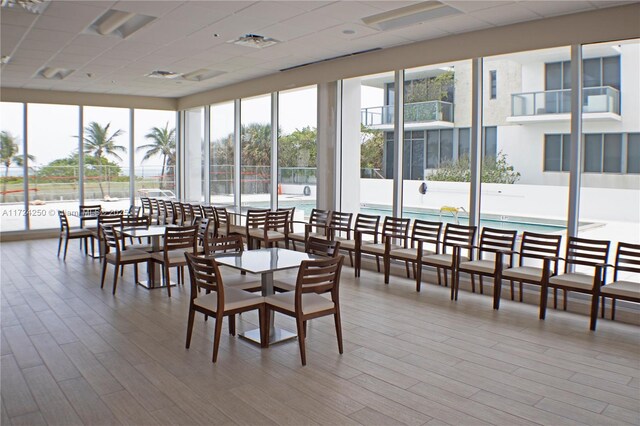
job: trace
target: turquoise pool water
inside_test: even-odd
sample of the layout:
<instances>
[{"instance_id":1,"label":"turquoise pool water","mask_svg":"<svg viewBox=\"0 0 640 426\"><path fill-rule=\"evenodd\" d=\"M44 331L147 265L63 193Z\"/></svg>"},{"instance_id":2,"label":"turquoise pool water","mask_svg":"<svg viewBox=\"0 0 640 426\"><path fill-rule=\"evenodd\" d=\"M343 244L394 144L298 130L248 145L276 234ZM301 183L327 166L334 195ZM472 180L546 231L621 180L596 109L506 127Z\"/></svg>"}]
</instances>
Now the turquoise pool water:
<instances>
[{"instance_id":1,"label":"turquoise pool water","mask_svg":"<svg viewBox=\"0 0 640 426\"><path fill-rule=\"evenodd\" d=\"M541 233L553 233L565 231L566 226L563 222L550 219L487 215L481 215L480 227L488 227L492 228L516 230L520 232L527 231ZM455 219L451 213L443 213L433 210L414 210L408 209L403 212L403 216L414 219L418 219L430 221L440 221L446 223L455 223ZM278 203L280 207L286 208L295 207L297 211L303 211L305 217L308 217L315 206L315 200L293 200L289 201L280 199ZM385 206L362 205L361 210L362 213L382 216L387 216L391 214L391 209ZM468 224L468 218L466 213L461 213L458 219L460 224L464 225ZM251 203L253 207L269 207L269 202L262 203Z\"/></svg>"}]
</instances>

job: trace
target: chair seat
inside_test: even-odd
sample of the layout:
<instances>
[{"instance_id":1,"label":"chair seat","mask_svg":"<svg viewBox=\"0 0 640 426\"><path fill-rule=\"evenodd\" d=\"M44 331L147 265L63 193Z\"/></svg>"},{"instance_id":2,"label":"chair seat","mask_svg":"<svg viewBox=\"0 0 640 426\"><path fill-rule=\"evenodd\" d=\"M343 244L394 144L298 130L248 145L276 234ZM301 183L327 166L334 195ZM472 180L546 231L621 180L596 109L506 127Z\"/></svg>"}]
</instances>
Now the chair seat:
<instances>
[{"instance_id":1,"label":"chair seat","mask_svg":"<svg viewBox=\"0 0 640 426\"><path fill-rule=\"evenodd\" d=\"M294 283L278 280L274 280L274 288L280 291L281 292L286 292L295 291L296 286L294 281Z\"/></svg>"},{"instance_id":2,"label":"chair seat","mask_svg":"<svg viewBox=\"0 0 640 426\"><path fill-rule=\"evenodd\" d=\"M640 301L640 282L622 281L615 281L604 286L600 290L603 295L615 297L617 296Z\"/></svg>"},{"instance_id":3,"label":"chair seat","mask_svg":"<svg viewBox=\"0 0 640 426\"><path fill-rule=\"evenodd\" d=\"M290 233L288 234L288 238L293 240L302 242L306 241L305 239L306 235L303 231L303 233ZM311 232L307 235L310 237L313 237L322 239L326 239L326 236L324 234Z\"/></svg>"},{"instance_id":4,"label":"chair seat","mask_svg":"<svg viewBox=\"0 0 640 426\"><path fill-rule=\"evenodd\" d=\"M186 264L186 259L184 255L185 251L190 253L194 250L190 249L176 249L178 250L173 250L168 253L168 259L170 264L182 263ZM161 251L161 252L152 253L151 257L154 261L165 262L165 252Z\"/></svg>"},{"instance_id":5,"label":"chair seat","mask_svg":"<svg viewBox=\"0 0 640 426\"><path fill-rule=\"evenodd\" d=\"M541 282L543 272L543 268L538 267L524 266L515 267L503 270L502 275L503 278L508 279L521 281L536 282Z\"/></svg>"},{"instance_id":6,"label":"chair seat","mask_svg":"<svg viewBox=\"0 0 640 426\"><path fill-rule=\"evenodd\" d=\"M81 228L77 229L70 229L69 232L69 237L72 238L79 238L86 237L97 236L97 230L94 234L93 229L84 228Z\"/></svg>"},{"instance_id":7,"label":"chair seat","mask_svg":"<svg viewBox=\"0 0 640 426\"><path fill-rule=\"evenodd\" d=\"M257 307L264 302L264 298L260 296L238 289L225 287L224 292L224 311L228 311L255 306ZM217 308L218 296L216 291L208 294L199 296L195 298L194 303L195 305L217 313Z\"/></svg>"},{"instance_id":8,"label":"chair seat","mask_svg":"<svg viewBox=\"0 0 640 426\"><path fill-rule=\"evenodd\" d=\"M225 236L231 235L234 234L240 234L244 235L245 233L245 228L241 226L237 225L230 225L229 228L229 232L227 235L227 231L226 227L219 227L218 230L218 235Z\"/></svg>"},{"instance_id":9,"label":"chair seat","mask_svg":"<svg viewBox=\"0 0 640 426\"><path fill-rule=\"evenodd\" d=\"M153 247L149 244L129 244L127 245L126 246L126 250L138 250L142 251L151 252Z\"/></svg>"},{"instance_id":10,"label":"chair seat","mask_svg":"<svg viewBox=\"0 0 640 426\"><path fill-rule=\"evenodd\" d=\"M462 262L460 265L460 270L480 273L487 274L495 274L495 260L473 260L475 261Z\"/></svg>"},{"instance_id":11,"label":"chair seat","mask_svg":"<svg viewBox=\"0 0 640 426\"><path fill-rule=\"evenodd\" d=\"M398 258L410 260L417 260L417 248L399 248L397 249L392 249L390 252L390 256L394 258ZM427 255L436 254L432 251L424 250L423 252L425 256Z\"/></svg>"},{"instance_id":12,"label":"chair seat","mask_svg":"<svg viewBox=\"0 0 640 426\"><path fill-rule=\"evenodd\" d=\"M120 252L120 261L132 261L136 260L143 261L151 259L151 254L147 252L140 250L128 249ZM106 255L107 261L114 262L116 261L116 252L111 252Z\"/></svg>"},{"instance_id":13,"label":"chair seat","mask_svg":"<svg viewBox=\"0 0 640 426\"><path fill-rule=\"evenodd\" d=\"M581 273L568 273L554 276L549 279L549 284L553 286L554 285L582 290L591 290L593 287L594 278L593 276Z\"/></svg>"},{"instance_id":14,"label":"chair seat","mask_svg":"<svg viewBox=\"0 0 640 426\"><path fill-rule=\"evenodd\" d=\"M269 230L268 232L267 230L267 239L272 240L276 240L278 239L283 240L286 238L285 234L277 231L273 231ZM264 239L264 229L259 228L249 229L249 236L254 237L252 238Z\"/></svg>"},{"instance_id":15,"label":"chair seat","mask_svg":"<svg viewBox=\"0 0 640 426\"><path fill-rule=\"evenodd\" d=\"M340 249L349 250L355 250L355 240L350 240L338 238L335 238L335 242L336 241L340 242Z\"/></svg>"},{"instance_id":16,"label":"chair seat","mask_svg":"<svg viewBox=\"0 0 640 426\"><path fill-rule=\"evenodd\" d=\"M363 243L361 246L361 252L363 253L380 255L384 255L386 248L384 243L371 244ZM390 248L392 249L400 249L403 247L398 245L392 244Z\"/></svg>"},{"instance_id":17,"label":"chair seat","mask_svg":"<svg viewBox=\"0 0 640 426\"><path fill-rule=\"evenodd\" d=\"M335 308L334 307L334 303L330 299L314 293L306 293L302 295L302 313L305 315ZM286 292L265 297L265 303L272 306L277 307L291 313L295 313L295 292Z\"/></svg>"},{"instance_id":18,"label":"chair seat","mask_svg":"<svg viewBox=\"0 0 640 426\"><path fill-rule=\"evenodd\" d=\"M224 271L222 274L222 279L225 289L230 288L234 288L242 290L251 291L258 291L261 287L261 280L255 276L243 275L239 274L238 271Z\"/></svg>"},{"instance_id":19,"label":"chair seat","mask_svg":"<svg viewBox=\"0 0 640 426\"><path fill-rule=\"evenodd\" d=\"M432 254L434 255L423 256L422 262L426 264L442 266L452 266L453 258L453 254ZM469 257L461 256L460 258L461 262L469 261Z\"/></svg>"}]
</instances>

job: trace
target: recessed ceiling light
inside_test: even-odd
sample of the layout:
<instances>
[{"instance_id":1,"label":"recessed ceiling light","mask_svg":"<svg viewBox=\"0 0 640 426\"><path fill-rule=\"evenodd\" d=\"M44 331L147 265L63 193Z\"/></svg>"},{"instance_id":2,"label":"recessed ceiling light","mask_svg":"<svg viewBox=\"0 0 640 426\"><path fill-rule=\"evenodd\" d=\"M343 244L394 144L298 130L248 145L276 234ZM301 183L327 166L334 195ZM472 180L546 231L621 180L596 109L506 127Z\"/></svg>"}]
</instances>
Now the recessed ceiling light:
<instances>
[{"instance_id":1,"label":"recessed ceiling light","mask_svg":"<svg viewBox=\"0 0 640 426\"><path fill-rule=\"evenodd\" d=\"M204 69L199 69L195 71L183 74L182 76L185 80L192 81L200 81L207 80L226 73L223 71L213 70L202 68Z\"/></svg>"},{"instance_id":2,"label":"recessed ceiling light","mask_svg":"<svg viewBox=\"0 0 640 426\"><path fill-rule=\"evenodd\" d=\"M343 34L348 35L352 35L356 33L354 30L348 29L346 29L342 31Z\"/></svg>"},{"instance_id":3,"label":"recessed ceiling light","mask_svg":"<svg viewBox=\"0 0 640 426\"><path fill-rule=\"evenodd\" d=\"M5 64L9 63L9 62L11 59L12 58L8 55L4 55L0 57L0 64L4 65Z\"/></svg>"},{"instance_id":4,"label":"recessed ceiling light","mask_svg":"<svg viewBox=\"0 0 640 426\"><path fill-rule=\"evenodd\" d=\"M172 71L160 70L155 70L150 73L146 74L145 76L153 78L169 79L173 79L178 77L181 75L177 73Z\"/></svg>"},{"instance_id":5,"label":"recessed ceiling light","mask_svg":"<svg viewBox=\"0 0 640 426\"><path fill-rule=\"evenodd\" d=\"M461 11L439 1L426 1L363 18L362 21L367 25L384 31L407 27L425 22L431 20L451 15L463 13Z\"/></svg>"},{"instance_id":6,"label":"recessed ceiling light","mask_svg":"<svg viewBox=\"0 0 640 426\"><path fill-rule=\"evenodd\" d=\"M155 17L112 9L110 9L103 14L88 27L86 31L90 33L101 35L115 36L121 38L125 38L136 32L156 19Z\"/></svg>"},{"instance_id":7,"label":"recessed ceiling light","mask_svg":"<svg viewBox=\"0 0 640 426\"><path fill-rule=\"evenodd\" d=\"M76 70L56 67L45 67L38 71L36 75L43 78L51 80L62 80L75 71Z\"/></svg>"}]
</instances>

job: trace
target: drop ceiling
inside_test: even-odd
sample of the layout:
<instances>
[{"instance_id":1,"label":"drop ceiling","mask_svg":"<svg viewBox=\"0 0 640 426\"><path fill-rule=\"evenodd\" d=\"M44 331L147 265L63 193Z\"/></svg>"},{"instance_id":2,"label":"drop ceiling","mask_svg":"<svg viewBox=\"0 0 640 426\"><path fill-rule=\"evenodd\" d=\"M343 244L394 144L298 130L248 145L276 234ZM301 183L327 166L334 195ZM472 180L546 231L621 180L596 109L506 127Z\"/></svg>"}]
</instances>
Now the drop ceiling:
<instances>
[{"instance_id":1,"label":"drop ceiling","mask_svg":"<svg viewBox=\"0 0 640 426\"><path fill-rule=\"evenodd\" d=\"M2 8L0 12L0 54L11 58L0 70L0 87L151 96L176 98L279 72L283 69L369 49L386 48L476 30L630 3L619 1L440 1L462 13L391 31L382 31L364 24L362 18L420 3L414 1L109 1L52 0L41 15L33 14L18 6ZM88 30L92 23L110 9L155 17L152 22L126 38L98 35ZM202 69L210 70L215 77L199 81L151 78L144 76L158 69L187 75ZM260 49L227 43L245 34L258 34L281 41L273 46ZM41 77L44 68L74 70L64 78L52 80Z\"/></svg>"}]
</instances>

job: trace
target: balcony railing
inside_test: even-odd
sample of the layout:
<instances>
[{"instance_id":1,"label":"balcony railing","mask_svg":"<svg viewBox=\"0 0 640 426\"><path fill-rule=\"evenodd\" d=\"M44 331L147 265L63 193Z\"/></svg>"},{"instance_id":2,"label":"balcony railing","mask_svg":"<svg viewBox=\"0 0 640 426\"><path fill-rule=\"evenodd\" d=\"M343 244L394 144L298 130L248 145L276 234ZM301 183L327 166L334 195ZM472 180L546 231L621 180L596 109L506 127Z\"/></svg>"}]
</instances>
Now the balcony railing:
<instances>
[{"instance_id":1,"label":"balcony railing","mask_svg":"<svg viewBox=\"0 0 640 426\"><path fill-rule=\"evenodd\" d=\"M424 101L426 102L409 103L404 105L404 117L405 123L416 123L436 121L440 121L453 122L453 104L449 102L439 101ZM361 111L361 121L364 126L393 125L394 121L394 105L386 105L377 107L363 108Z\"/></svg>"},{"instance_id":2,"label":"balcony railing","mask_svg":"<svg viewBox=\"0 0 640 426\"><path fill-rule=\"evenodd\" d=\"M511 95L512 103L512 116L534 116L538 115L567 113L571 112L571 89L566 89L562 90L555 90L536 92L519 93ZM609 113L620 114L620 91L610 86L603 86L601 87L591 87L583 89L583 113Z\"/></svg>"}]
</instances>

